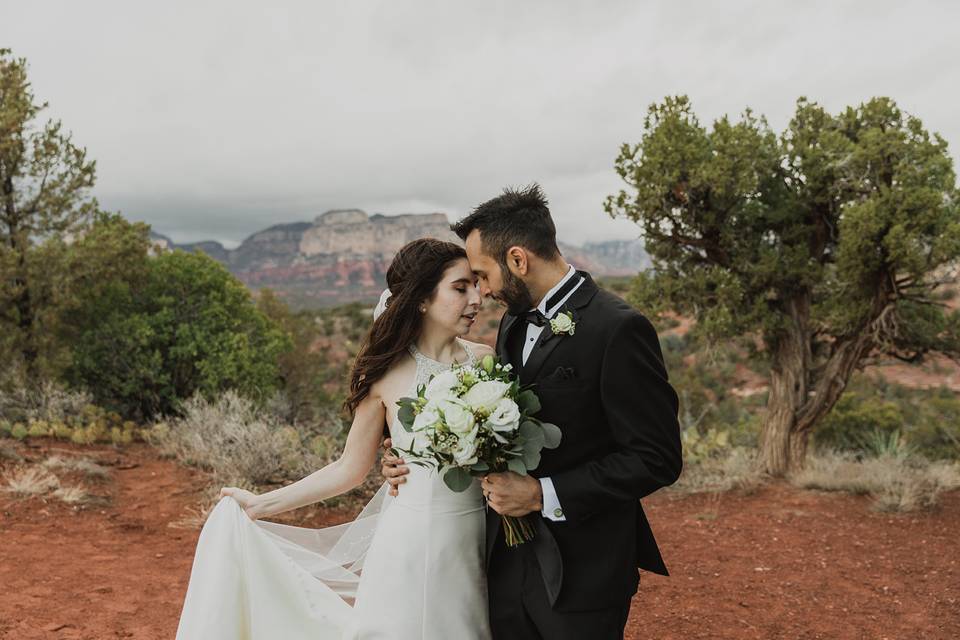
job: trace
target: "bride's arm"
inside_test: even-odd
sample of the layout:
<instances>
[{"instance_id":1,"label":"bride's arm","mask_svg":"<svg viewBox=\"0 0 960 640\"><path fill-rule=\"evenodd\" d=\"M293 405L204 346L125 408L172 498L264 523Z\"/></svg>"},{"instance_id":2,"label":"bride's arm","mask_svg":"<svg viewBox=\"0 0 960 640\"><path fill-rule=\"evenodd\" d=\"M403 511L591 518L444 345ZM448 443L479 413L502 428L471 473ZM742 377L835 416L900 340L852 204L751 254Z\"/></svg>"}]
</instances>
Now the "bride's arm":
<instances>
[{"instance_id":1,"label":"bride's arm","mask_svg":"<svg viewBox=\"0 0 960 640\"><path fill-rule=\"evenodd\" d=\"M241 505L252 519L268 517L341 494L361 484L375 462L385 422L385 408L379 396L371 393L358 404L343 452L339 459L294 483L266 493L249 497L248 503ZM224 489L220 495L232 495L242 502L242 497Z\"/></svg>"}]
</instances>

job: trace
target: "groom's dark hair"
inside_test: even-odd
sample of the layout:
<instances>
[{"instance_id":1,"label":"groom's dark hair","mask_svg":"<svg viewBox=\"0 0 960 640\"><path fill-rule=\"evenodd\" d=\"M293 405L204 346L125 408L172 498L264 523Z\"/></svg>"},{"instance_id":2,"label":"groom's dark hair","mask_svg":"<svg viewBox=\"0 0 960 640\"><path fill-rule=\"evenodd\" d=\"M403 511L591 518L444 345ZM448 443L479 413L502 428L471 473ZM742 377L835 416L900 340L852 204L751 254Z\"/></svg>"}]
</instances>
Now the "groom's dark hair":
<instances>
[{"instance_id":1,"label":"groom's dark hair","mask_svg":"<svg viewBox=\"0 0 960 640\"><path fill-rule=\"evenodd\" d=\"M484 252L503 264L506 260L506 252L512 246L522 246L541 258L549 260L561 255L556 240L556 229L549 210L547 200L538 184L533 183L524 188L506 187L502 194L479 205L466 217L451 225L451 229L464 241L474 229L480 232Z\"/></svg>"}]
</instances>

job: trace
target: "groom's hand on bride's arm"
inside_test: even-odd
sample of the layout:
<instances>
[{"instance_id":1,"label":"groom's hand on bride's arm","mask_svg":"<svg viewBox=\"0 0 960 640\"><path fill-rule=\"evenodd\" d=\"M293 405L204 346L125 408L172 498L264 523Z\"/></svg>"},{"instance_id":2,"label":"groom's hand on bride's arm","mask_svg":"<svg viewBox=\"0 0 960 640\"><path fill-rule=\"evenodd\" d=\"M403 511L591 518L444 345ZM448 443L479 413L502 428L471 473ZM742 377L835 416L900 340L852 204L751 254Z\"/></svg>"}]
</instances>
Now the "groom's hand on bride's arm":
<instances>
[{"instance_id":1,"label":"groom's hand on bride's arm","mask_svg":"<svg viewBox=\"0 0 960 640\"><path fill-rule=\"evenodd\" d=\"M406 482L406 476L409 472L409 468L404 463L403 459L394 455L391 451L392 445L392 440L388 438L383 441L383 447L384 451L382 459L381 473L390 485L389 494L397 497L399 485Z\"/></svg>"},{"instance_id":2,"label":"groom's hand on bride's arm","mask_svg":"<svg viewBox=\"0 0 960 640\"><path fill-rule=\"evenodd\" d=\"M541 483L535 478L508 471L487 474L482 480L481 484L488 503L497 513L508 516L519 517L542 510L543 500Z\"/></svg>"}]
</instances>

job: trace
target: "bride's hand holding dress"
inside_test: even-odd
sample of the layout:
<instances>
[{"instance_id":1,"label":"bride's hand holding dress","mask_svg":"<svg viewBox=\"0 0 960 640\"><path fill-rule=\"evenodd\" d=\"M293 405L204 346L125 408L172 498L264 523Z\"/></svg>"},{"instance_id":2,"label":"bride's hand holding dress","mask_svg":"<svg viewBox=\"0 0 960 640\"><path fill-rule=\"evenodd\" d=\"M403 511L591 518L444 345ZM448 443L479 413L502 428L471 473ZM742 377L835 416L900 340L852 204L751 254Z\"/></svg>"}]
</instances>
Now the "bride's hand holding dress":
<instances>
[{"instance_id":1,"label":"bride's hand holding dress","mask_svg":"<svg viewBox=\"0 0 960 640\"><path fill-rule=\"evenodd\" d=\"M247 490L236 487L222 487L219 493L219 498L230 497L234 499L250 519L254 521L258 520L260 516L257 512L254 503L258 495Z\"/></svg>"}]
</instances>

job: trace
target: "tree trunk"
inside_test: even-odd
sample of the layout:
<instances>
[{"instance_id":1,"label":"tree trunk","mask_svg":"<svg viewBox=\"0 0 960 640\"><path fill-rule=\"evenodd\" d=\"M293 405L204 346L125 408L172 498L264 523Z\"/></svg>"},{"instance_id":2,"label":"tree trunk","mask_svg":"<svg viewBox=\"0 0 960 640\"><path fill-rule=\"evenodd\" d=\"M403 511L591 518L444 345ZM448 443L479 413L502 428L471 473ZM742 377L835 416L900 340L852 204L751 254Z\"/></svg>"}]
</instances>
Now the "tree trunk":
<instances>
[{"instance_id":1,"label":"tree trunk","mask_svg":"<svg viewBox=\"0 0 960 640\"><path fill-rule=\"evenodd\" d=\"M807 430L798 431L797 414L807 397L807 376L811 357L808 327L809 305L807 298L801 297L787 303L788 326L773 345L770 390L766 413L761 427L759 454L759 461L763 471L778 478L802 466L806 450Z\"/></svg>"},{"instance_id":2,"label":"tree trunk","mask_svg":"<svg viewBox=\"0 0 960 640\"><path fill-rule=\"evenodd\" d=\"M839 399L857 366L869 352L873 344L872 336L886 314L895 312L892 304L886 302L882 291L877 297L875 317L861 332L834 342L829 359L812 371L811 335L807 329L810 307L802 297L787 305L789 322L786 329L773 345L770 390L766 413L761 428L759 459L762 470L776 478L803 468L808 446L809 436L815 426L833 407Z\"/></svg>"}]
</instances>

